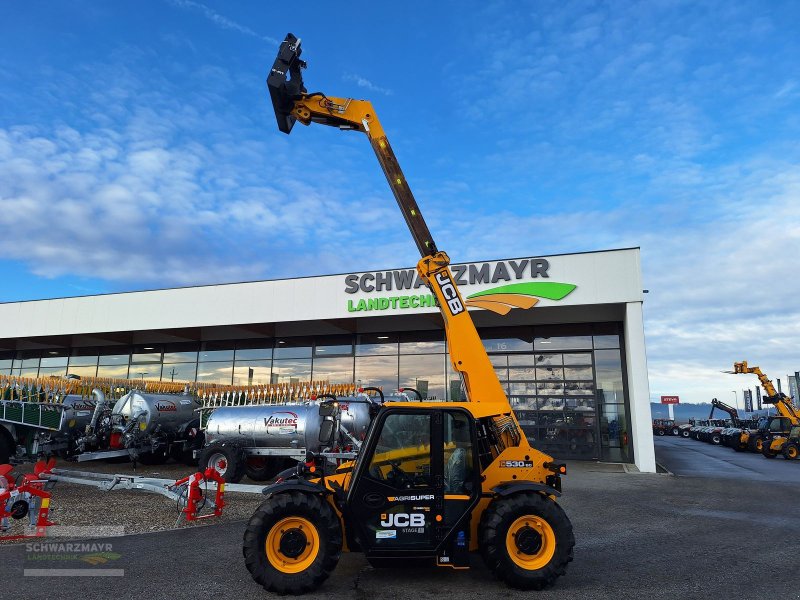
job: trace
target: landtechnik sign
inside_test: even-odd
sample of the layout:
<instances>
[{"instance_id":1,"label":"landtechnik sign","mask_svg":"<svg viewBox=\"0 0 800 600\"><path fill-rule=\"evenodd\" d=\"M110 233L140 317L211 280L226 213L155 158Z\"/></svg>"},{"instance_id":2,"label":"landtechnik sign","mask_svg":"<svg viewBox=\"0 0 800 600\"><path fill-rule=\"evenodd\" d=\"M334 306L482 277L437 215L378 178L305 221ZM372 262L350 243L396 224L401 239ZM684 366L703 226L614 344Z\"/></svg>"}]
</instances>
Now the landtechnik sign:
<instances>
[{"instance_id":1,"label":"landtechnik sign","mask_svg":"<svg viewBox=\"0 0 800 600\"><path fill-rule=\"evenodd\" d=\"M563 299L577 287L573 284L548 281L531 281L549 278L550 262L543 258L528 258L524 259L450 265L453 279L463 291L471 287L478 288L473 294L464 294L466 306L484 309L506 314L513 308L531 309L542 298L557 301ZM392 310L410 310L437 306L436 298L428 290L414 268L352 274L344 276L345 294L370 294L347 300L347 312L364 312ZM497 286L487 287L492 284L502 284Z\"/></svg>"}]
</instances>

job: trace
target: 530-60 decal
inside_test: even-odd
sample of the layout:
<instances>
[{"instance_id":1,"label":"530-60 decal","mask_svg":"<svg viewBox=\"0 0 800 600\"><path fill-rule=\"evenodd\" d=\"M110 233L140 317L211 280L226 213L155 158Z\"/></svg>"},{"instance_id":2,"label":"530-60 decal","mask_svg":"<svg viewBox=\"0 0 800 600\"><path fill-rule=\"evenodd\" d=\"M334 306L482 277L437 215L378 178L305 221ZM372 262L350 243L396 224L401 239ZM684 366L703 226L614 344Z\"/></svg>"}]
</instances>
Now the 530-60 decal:
<instances>
[{"instance_id":1,"label":"530-60 decal","mask_svg":"<svg viewBox=\"0 0 800 600\"><path fill-rule=\"evenodd\" d=\"M533 468L534 464L532 461L516 460L504 460L500 462L500 468Z\"/></svg>"}]
</instances>

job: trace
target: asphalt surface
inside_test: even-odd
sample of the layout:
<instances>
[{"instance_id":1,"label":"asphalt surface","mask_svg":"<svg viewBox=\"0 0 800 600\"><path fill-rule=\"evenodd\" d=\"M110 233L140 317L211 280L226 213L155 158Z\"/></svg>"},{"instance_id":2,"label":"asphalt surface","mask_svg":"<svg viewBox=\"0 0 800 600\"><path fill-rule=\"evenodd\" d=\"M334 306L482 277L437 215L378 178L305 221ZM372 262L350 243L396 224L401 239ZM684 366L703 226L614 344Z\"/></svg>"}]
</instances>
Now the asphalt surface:
<instances>
[{"instance_id":1,"label":"asphalt surface","mask_svg":"<svg viewBox=\"0 0 800 600\"><path fill-rule=\"evenodd\" d=\"M760 454L748 452L736 452L731 448L679 437L666 436L655 438L657 462L676 475L696 477L709 477L777 483L794 484L798 490L798 506L800 506L800 460L788 461L781 456L771 459L766 458Z\"/></svg>"},{"instance_id":2,"label":"asphalt surface","mask_svg":"<svg viewBox=\"0 0 800 600\"><path fill-rule=\"evenodd\" d=\"M436 568L375 570L358 554L344 555L330 579L316 592L305 598L343 599L444 598L474 599L499 598L583 599L606 598L705 598L737 595L737 590L758 590L758 597L800 598L800 587L792 574L796 568L797 542L800 537L800 490L797 485L709 476L696 477L627 473L613 467L574 463L565 481L562 505L573 522L576 540L575 560L554 588L541 592L517 592L494 580L475 555L471 571L459 572ZM271 597L251 580L241 556L242 521L206 527L99 540L112 545L108 562L92 566L80 560L44 560L41 548L23 544L0 547L0 587L7 598L51 598L60 600L111 597L116 600L150 598L238 597L243 599ZM124 569L122 577L25 577L25 569L55 568Z\"/></svg>"}]
</instances>

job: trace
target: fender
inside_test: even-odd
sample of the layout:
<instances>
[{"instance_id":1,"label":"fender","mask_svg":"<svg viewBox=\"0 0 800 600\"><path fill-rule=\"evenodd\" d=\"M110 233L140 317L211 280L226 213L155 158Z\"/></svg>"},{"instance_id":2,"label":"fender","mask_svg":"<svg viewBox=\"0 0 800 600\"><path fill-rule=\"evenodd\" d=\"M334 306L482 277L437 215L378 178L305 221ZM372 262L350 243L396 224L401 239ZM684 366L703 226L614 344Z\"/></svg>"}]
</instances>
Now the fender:
<instances>
[{"instance_id":1,"label":"fender","mask_svg":"<svg viewBox=\"0 0 800 600\"><path fill-rule=\"evenodd\" d=\"M490 489L493 493L502 497L508 496L519 492L532 491L540 493L544 493L548 495L561 496L561 492L552 487L540 483L524 481L516 481L512 482L505 482Z\"/></svg>"},{"instance_id":2,"label":"fender","mask_svg":"<svg viewBox=\"0 0 800 600\"><path fill-rule=\"evenodd\" d=\"M263 494L269 496L275 494L291 491L299 491L316 494L328 495L332 492L320 484L316 484L302 479L293 479L266 486L262 491Z\"/></svg>"}]
</instances>

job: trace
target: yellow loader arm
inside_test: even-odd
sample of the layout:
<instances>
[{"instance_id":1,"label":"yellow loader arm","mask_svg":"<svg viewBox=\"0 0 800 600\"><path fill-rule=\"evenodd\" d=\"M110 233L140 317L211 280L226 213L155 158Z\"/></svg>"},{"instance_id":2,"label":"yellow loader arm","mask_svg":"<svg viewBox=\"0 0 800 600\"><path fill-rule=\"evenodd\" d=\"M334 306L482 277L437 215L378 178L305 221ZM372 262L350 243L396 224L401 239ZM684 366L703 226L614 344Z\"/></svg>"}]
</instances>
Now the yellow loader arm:
<instances>
[{"instance_id":1,"label":"yellow loader arm","mask_svg":"<svg viewBox=\"0 0 800 600\"><path fill-rule=\"evenodd\" d=\"M469 401L502 404L497 413L511 413L511 407L486 352L449 268L450 260L446 253L438 250L370 101L326 96L321 93L307 93L303 83L301 70L307 65L300 59L301 49L299 39L290 33L283 43L267 81L280 131L288 134L296 121L308 126L313 122L348 130L357 130L367 135L421 255L417 268L420 277L432 291L437 299L444 322L452 366L463 378Z\"/></svg>"},{"instance_id":2,"label":"yellow loader arm","mask_svg":"<svg viewBox=\"0 0 800 600\"><path fill-rule=\"evenodd\" d=\"M746 361L734 363L734 374L745 374L752 373L757 375L761 384L767 395L767 397L764 401L775 405L779 415L789 418L793 425L800 425L800 412L792 403L790 398L776 390L771 380L761 371L760 367L750 367Z\"/></svg>"}]
</instances>

